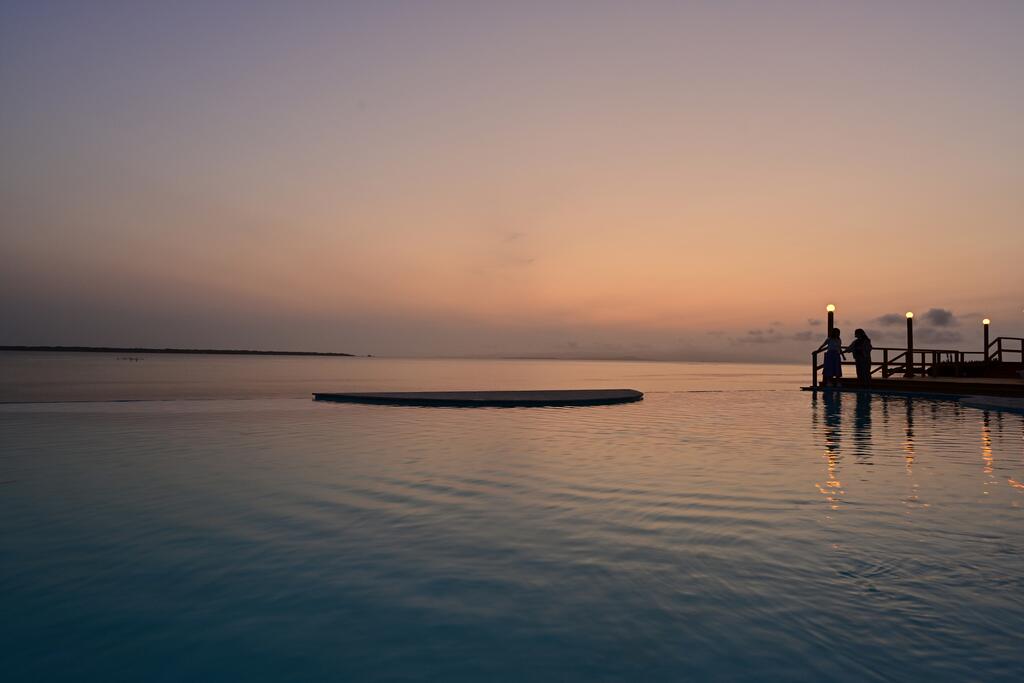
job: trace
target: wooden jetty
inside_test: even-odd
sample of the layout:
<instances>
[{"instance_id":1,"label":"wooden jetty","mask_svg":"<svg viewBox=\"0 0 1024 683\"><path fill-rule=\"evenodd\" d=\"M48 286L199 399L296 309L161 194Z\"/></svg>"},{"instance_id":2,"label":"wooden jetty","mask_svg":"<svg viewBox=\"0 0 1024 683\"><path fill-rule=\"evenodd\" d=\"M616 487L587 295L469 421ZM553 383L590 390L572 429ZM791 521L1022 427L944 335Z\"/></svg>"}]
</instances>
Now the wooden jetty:
<instances>
[{"instance_id":1,"label":"wooden jetty","mask_svg":"<svg viewBox=\"0 0 1024 683\"><path fill-rule=\"evenodd\" d=\"M586 390L487 391L400 392L313 393L314 400L352 403L430 407L555 407L607 405L641 401L644 393L630 389Z\"/></svg>"},{"instance_id":2,"label":"wooden jetty","mask_svg":"<svg viewBox=\"0 0 1024 683\"><path fill-rule=\"evenodd\" d=\"M921 394L954 397L977 396L1000 397L1024 397L1024 380L1016 380L1008 378L923 377L895 377L884 379L873 377L869 385L862 385L854 378L847 377L840 380L838 386L826 387L822 385L801 387L808 391L866 391L878 393Z\"/></svg>"},{"instance_id":3,"label":"wooden jetty","mask_svg":"<svg viewBox=\"0 0 1024 683\"><path fill-rule=\"evenodd\" d=\"M867 386L858 382L855 375L855 362L847 359L841 363L847 376L840 379L836 386L824 387L820 379L824 366L824 344L811 353L812 383L802 389L812 391L826 390L859 391L933 395L955 397L976 396L1024 398L1024 337L1000 337L989 340L987 318L985 322L985 342L982 351L964 351L949 349L917 348L913 346L912 315L908 313L908 347L873 347L870 366L871 378Z\"/></svg>"}]
</instances>

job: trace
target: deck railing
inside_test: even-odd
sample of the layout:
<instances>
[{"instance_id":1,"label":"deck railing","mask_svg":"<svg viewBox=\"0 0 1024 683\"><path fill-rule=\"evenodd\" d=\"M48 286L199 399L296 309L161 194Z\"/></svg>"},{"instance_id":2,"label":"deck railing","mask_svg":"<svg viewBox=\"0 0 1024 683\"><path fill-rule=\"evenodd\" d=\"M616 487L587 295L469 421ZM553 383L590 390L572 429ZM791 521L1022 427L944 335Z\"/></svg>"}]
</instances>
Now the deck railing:
<instances>
[{"instance_id":1,"label":"deck railing","mask_svg":"<svg viewBox=\"0 0 1024 683\"><path fill-rule=\"evenodd\" d=\"M1000 337L991 341L985 351L963 351L952 349L908 349L904 347L873 347L869 373L885 378L895 375L910 377L917 375L927 375L932 368L940 364L949 364L962 365L970 361L999 362L1024 362L1024 338L1012 337ZM819 384L819 374L824 368L824 343L812 353L812 386L816 388ZM843 360L840 365L856 367L856 363L852 360ZM881 352L881 360L877 357Z\"/></svg>"},{"instance_id":2,"label":"deck railing","mask_svg":"<svg viewBox=\"0 0 1024 683\"><path fill-rule=\"evenodd\" d=\"M1017 362L1024 362L1024 338L1014 337L999 337L990 342L984 354L986 361L1007 362L1013 362L1015 358ZM1008 357L1008 360L1004 360L1004 356ZM1012 348L1015 344L1017 348Z\"/></svg>"}]
</instances>

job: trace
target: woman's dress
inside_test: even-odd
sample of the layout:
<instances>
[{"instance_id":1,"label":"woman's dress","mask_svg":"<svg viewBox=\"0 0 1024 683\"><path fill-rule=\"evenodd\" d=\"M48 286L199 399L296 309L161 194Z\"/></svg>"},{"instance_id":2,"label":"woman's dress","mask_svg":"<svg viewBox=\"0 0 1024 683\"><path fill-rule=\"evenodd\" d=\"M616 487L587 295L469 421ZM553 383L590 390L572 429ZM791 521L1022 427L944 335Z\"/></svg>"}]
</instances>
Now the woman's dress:
<instances>
[{"instance_id":1,"label":"woman's dress","mask_svg":"<svg viewBox=\"0 0 1024 683\"><path fill-rule=\"evenodd\" d=\"M838 378L842 378L841 350L843 346L840 339L829 338L826 342L826 348L824 358L824 379Z\"/></svg>"}]
</instances>

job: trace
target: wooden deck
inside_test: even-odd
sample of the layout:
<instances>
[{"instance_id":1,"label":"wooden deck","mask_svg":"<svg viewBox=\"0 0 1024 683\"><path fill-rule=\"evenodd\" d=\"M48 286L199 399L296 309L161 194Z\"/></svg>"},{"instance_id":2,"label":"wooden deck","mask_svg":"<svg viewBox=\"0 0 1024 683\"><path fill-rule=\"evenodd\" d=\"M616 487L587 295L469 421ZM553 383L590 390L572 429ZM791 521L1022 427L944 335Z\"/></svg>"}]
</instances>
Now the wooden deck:
<instances>
[{"instance_id":1,"label":"wooden deck","mask_svg":"<svg viewBox=\"0 0 1024 683\"><path fill-rule=\"evenodd\" d=\"M630 389L601 389L594 390L485 391L405 392L313 393L314 400L353 403L430 407L546 407L606 405L632 402L642 400L643 393Z\"/></svg>"},{"instance_id":2,"label":"wooden deck","mask_svg":"<svg viewBox=\"0 0 1024 683\"><path fill-rule=\"evenodd\" d=\"M899 378L892 377L885 379L873 378L869 387L859 385L855 378L844 378L838 390L845 391L867 391L875 393L891 393L924 394L959 397L970 396L1024 397L1024 380L1004 378L917 377L911 378ZM818 387L802 387L803 391L837 390L838 389Z\"/></svg>"}]
</instances>

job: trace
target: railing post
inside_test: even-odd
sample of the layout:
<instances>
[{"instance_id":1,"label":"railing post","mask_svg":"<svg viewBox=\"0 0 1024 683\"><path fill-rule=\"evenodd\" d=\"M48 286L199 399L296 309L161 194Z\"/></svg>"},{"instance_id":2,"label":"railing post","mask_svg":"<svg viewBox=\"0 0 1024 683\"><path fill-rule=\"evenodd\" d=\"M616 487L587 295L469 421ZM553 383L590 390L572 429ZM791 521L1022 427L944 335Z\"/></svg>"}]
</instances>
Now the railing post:
<instances>
[{"instance_id":1,"label":"railing post","mask_svg":"<svg viewBox=\"0 0 1024 683\"><path fill-rule=\"evenodd\" d=\"M818 384L817 374L817 370L818 362L817 364L818 352L816 351L812 353L812 388L817 390Z\"/></svg>"},{"instance_id":2,"label":"railing post","mask_svg":"<svg viewBox=\"0 0 1024 683\"><path fill-rule=\"evenodd\" d=\"M1001 364L1003 362L1003 358L1002 337L998 337L996 341L997 344L998 360Z\"/></svg>"},{"instance_id":3,"label":"railing post","mask_svg":"<svg viewBox=\"0 0 1024 683\"><path fill-rule=\"evenodd\" d=\"M883 379L889 378L889 352L888 348L885 349L883 349L883 362L882 375Z\"/></svg>"},{"instance_id":4,"label":"railing post","mask_svg":"<svg viewBox=\"0 0 1024 683\"><path fill-rule=\"evenodd\" d=\"M905 377L912 378L914 375L913 351L914 347L913 332L913 313L908 311L906 314L907 332L907 350L905 360Z\"/></svg>"}]
</instances>

